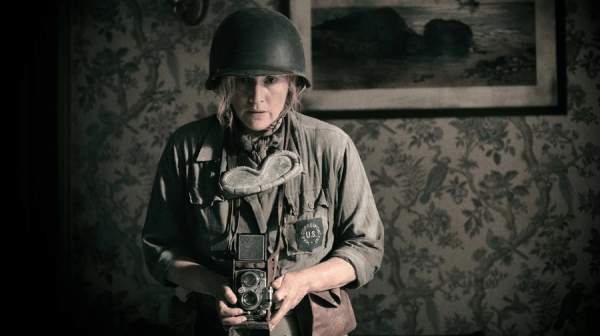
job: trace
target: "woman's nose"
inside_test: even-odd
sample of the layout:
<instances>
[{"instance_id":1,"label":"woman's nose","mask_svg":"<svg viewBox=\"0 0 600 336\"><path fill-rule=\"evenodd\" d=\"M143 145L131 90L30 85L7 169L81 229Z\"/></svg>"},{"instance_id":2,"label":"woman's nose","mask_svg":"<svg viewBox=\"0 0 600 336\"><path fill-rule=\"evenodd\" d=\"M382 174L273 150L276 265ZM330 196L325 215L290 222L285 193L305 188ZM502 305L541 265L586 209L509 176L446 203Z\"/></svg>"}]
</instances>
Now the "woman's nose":
<instances>
[{"instance_id":1,"label":"woman's nose","mask_svg":"<svg viewBox=\"0 0 600 336\"><path fill-rule=\"evenodd\" d=\"M255 103L263 102L264 100L264 88L261 84L257 82L250 88L249 97L250 102Z\"/></svg>"}]
</instances>

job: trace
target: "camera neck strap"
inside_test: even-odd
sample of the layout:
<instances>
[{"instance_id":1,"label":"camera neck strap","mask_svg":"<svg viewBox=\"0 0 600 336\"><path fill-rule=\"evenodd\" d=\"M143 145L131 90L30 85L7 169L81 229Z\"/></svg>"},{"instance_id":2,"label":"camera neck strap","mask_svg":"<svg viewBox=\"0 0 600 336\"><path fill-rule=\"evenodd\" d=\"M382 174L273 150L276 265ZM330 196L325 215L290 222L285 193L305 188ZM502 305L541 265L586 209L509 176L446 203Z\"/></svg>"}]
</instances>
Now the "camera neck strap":
<instances>
[{"instance_id":1,"label":"camera neck strap","mask_svg":"<svg viewBox=\"0 0 600 336\"><path fill-rule=\"evenodd\" d=\"M277 203L278 223L278 229L276 241L275 248L273 252L269 257L267 261L268 273L268 283L271 284L275 277L277 269L279 255L281 244L281 238L284 225L283 212L283 202L287 185L287 181L278 187ZM288 149L290 134L291 133L290 126L290 118L289 114L286 114L285 126L284 145L284 150Z\"/></svg>"},{"instance_id":2,"label":"camera neck strap","mask_svg":"<svg viewBox=\"0 0 600 336\"><path fill-rule=\"evenodd\" d=\"M276 274L281 242L281 239L283 227L283 222L282 218L283 212L283 199L284 197L286 184L284 184L280 186L279 185L277 206L278 216L278 229L276 241L274 250L267 260L267 264L268 270L267 274L268 276L268 280L269 285L274 279Z\"/></svg>"},{"instance_id":3,"label":"camera neck strap","mask_svg":"<svg viewBox=\"0 0 600 336\"><path fill-rule=\"evenodd\" d=\"M281 243L282 230L284 225L283 218L283 204L287 183L278 186L277 203L278 225L276 241L274 250L269 256L267 260L268 276L269 285L274 279L276 273ZM228 250L235 256L235 242L237 234L240 212L240 197L229 199L228 226ZM225 142L228 147L227 154L227 170L237 167L237 151L234 140L230 137L228 142ZM290 119L289 114L285 114L285 121L284 150L287 150L290 136Z\"/></svg>"}]
</instances>

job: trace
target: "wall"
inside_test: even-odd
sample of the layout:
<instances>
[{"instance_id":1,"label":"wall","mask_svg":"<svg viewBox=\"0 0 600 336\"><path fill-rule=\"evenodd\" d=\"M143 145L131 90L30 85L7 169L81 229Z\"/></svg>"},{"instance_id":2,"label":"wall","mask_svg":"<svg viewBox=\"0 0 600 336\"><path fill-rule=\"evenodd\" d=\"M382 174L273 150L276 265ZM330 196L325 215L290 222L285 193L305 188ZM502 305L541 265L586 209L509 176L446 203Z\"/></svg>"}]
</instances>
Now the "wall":
<instances>
[{"instance_id":1,"label":"wall","mask_svg":"<svg viewBox=\"0 0 600 336\"><path fill-rule=\"evenodd\" d=\"M352 334L452 334L484 329L487 335L553 335L590 334L600 308L600 246L599 113L600 29L597 3L583 0L566 1L567 32L568 114L557 116L328 120L350 134L361 154L386 231L385 257L382 268L372 283L351 293L360 327ZM71 2L71 63L70 164L69 286L72 330L94 335L137 333L165 334L167 303L173 293L152 279L144 265L140 238L149 192L160 153L169 135L181 124L215 113L212 95L202 87L207 76L210 41L218 23L231 12L245 6L262 5L281 10L287 7L278 1L210 1L210 13L199 27L187 27L172 15L163 0L93 0Z\"/></svg>"}]
</instances>

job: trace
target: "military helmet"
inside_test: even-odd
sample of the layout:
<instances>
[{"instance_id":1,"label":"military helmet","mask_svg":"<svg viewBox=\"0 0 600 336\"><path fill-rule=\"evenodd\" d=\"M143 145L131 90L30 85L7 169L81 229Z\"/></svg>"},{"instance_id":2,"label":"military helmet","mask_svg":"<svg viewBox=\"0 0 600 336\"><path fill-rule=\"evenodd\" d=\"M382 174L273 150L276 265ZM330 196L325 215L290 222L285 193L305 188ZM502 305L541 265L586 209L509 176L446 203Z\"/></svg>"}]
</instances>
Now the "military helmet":
<instances>
[{"instance_id":1,"label":"military helmet","mask_svg":"<svg viewBox=\"0 0 600 336\"><path fill-rule=\"evenodd\" d=\"M225 18L216 31L212 41L210 53L209 76L205 84L206 89L211 90L216 87L221 76L261 76L294 74L298 76L298 85L308 87L312 86L305 74L305 62L303 46L298 32L288 18L278 12L264 8L246 8L237 11Z\"/></svg>"}]
</instances>

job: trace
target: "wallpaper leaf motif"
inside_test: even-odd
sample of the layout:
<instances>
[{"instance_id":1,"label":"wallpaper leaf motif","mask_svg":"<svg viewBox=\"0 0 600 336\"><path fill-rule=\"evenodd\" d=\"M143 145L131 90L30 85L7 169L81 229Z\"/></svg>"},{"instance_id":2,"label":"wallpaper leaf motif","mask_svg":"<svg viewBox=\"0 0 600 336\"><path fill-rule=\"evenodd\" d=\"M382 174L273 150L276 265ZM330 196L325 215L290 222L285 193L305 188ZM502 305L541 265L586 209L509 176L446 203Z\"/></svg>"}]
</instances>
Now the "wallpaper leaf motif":
<instances>
[{"instance_id":1,"label":"wallpaper leaf motif","mask_svg":"<svg viewBox=\"0 0 600 336\"><path fill-rule=\"evenodd\" d=\"M479 265L469 272L471 278L463 283L463 295L471 295L470 303L477 329L497 330L503 334L517 334L517 324L505 325L505 321L518 317L509 312L537 314L540 321L561 319L559 313L547 315L557 304L549 299L533 299L544 309L532 310L527 304L521 305L516 292L513 301L503 298L509 304L502 309L483 303L490 289L497 288L509 274L501 271L495 265L511 266L529 260L533 256L544 263L538 274L553 274L557 272L570 277L578 263L578 255L571 244L580 238L582 231L578 228L570 228L575 213L569 167L576 167L580 171L597 171L596 154L590 153L593 159L584 159L583 151L575 145L579 140L578 132L563 128L561 123L550 124L545 118L531 127L525 117L466 119L449 122L458 130L455 146L464 150L459 163L453 167L450 157L440 157L442 151L431 131L437 128L435 120L402 121L397 127L406 131L410 141L403 143L392 143L383 151L386 155L379 170L371 170L373 190L377 199L386 199L381 188L398 190L402 193L414 188L414 183L399 185L384 168L413 160L413 154L402 154L402 148L422 147L435 153L427 177L407 201L403 202L395 196L396 208L389 217L385 208L378 204L387 233L385 263L392 269L389 282L395 294L389 309L396 312L399 307L412 307L404 310L406 319L401 330L409 334L420 332L416 316L420 313L427 317L434 333L439 326L425 295L407 294L415 283L424 283L417 273L424 270L430 274L445 263L442 258L431 260L436 267L424 267L423 260L418 257L418 249L397 226L401 220L415 238L439 239L438 247L461 247L460 238L455 245L442 243L449 238L442 235L451 225L451 219L443 209L437 209L430 196L437 190L437 198L445 204L441 190L447 190L456 199L458 184L466 188L462 195L473 193L472 208L461 211L467 219L463 226L473 240L485 228L485 248L479 248L472 257ZM519 151L526 170L490 170L481 177L480 167L490 167L490 163L471 159L479 151L486 154L482 157L493 162L492 166L502 163L498 156L489 154L490 148L498 155L508 155L514 157ZM447 281L439 271L439 285L434 289L446 297L453 297L452 291L458 287L448 285L450 292L443 289ZM347 124L343 127L357 142L359 148L365 138L356 127ZM532 214L524 200L532 195L540 195ZM506 236L495 233L490 225L497 226L495 217L501 218ZM529 223L524 227L517 217L529 213ZM402 264L416 266L410 269L407 276L402 275ZM420 204L429 204L423 211L415 210L417 197ZM519 245L530 245L531 239L535 239L532 250L522 249ZM512 124L517 136L510 138L508 128ZM398 237L409 249L397 247ZM403 210L414 220L401 219ZM521 140L522 145L512 145L510 139ZM420 250L423 255L430 255L429 250L425 248ZM553 291L555 287L548 287L545 293ZM446 175L454 175L454 179L446 179ZM467 180L461 184L458 176ZM544 144L538 151L539 140ZM455 267L453 273L462 273ZM416 160L422 162L423 156Z\"/></svg>"}]
</instances>

